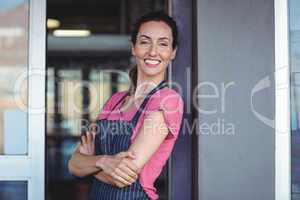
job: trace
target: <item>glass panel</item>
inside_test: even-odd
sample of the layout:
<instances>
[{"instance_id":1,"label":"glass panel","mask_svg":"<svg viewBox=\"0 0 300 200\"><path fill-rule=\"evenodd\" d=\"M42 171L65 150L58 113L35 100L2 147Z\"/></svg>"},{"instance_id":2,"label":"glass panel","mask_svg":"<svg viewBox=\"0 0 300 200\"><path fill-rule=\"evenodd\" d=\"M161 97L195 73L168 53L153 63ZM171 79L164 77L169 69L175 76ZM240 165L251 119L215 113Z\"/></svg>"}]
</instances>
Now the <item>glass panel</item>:
<instances>
[{"instance_id":1,"label":"glass panel","mask_svg":"<svg viewBox=\"0 0 300 200\"><path fill-rule=\"evenodd\" d=\"M118 90L120 91L124 91L129 90L130 85L130 81L128 76L125 74L127 74L126 72L122 72L118 77Z\"/></svg>"},{"instance_id":2,"label":"glass panel","mask_svg":"<svg viewBox=\"0 0 300 200\"><path fill-rule=\"evenodd\" d=\"M111 77L109 72L105 72L104 70L92 70L90 74L90 94L92 98L90 98L89 111L91 120L95 120L96 119L105 103L111 95Z\"/></svg>"},{"instance_id":3,"label":"glass panel","mask_svg":"<svg viewBox=\"0 0 300 200\"><path fill-rule=\"evenodd\" d=\"M3 200L27 200L27 182L25 181L0 181L0 199Z\"/></svg>"},{"instance_id":4,"label":"glass panel","mask_svg":"<svg viewBox=\"0 0 300 200\"><path fill-rule=\"evenodd\" d=\"M62 121L61 124L61 128L65 130L65 134L75 135L79 135L80 126L80 122L82 111L82 106L81 81L81 75L79 70L60 70L58 74L59 82L59 89L60 101L59 108L61 112L61 117Z\"/></svg>"},{"instance_id":5,"label":"glass panel","mask_svg":"<svg viewBox=\"0 0 300 200\"><path fill-rule=\"evenodd\" d=\"M55 109L54 107L55 103L54 105L55 98L54 100L55 95L54 90L55 85L54 75L54 70L53 68L49 68L47 71L47 92L46 96L47 100L47 129L49 134L52 134L54 131L54 122L55 124L54 117Z\"/></svg>"},{"instance_id":6,"label":"glass panel","mask_svg":"<svg viewBox=\"0 0 300 200\"><path fill-rule=\"evenodd\" d=\"M291 141L291 166L292 196L292 200L300 199L300 138L300 0L289 0L289 24L290 48L291 78Z\"/></svg>"},{"instance_id":7,"label":"glass panel","mask_svg":"<svg viewBox=\"0 0 300 200\"><path fill-rule=\"evenodd\" d=\"M12 155L15 154L27 154L27 116L26 112L27 102L27 83L26 76L28 61L28 18L29 14L28 7L28 0L1 0L0 3L0 78L0 154ZM18 122L18 126L14 126L16 122Z\"/></svg>"}]
</instances>

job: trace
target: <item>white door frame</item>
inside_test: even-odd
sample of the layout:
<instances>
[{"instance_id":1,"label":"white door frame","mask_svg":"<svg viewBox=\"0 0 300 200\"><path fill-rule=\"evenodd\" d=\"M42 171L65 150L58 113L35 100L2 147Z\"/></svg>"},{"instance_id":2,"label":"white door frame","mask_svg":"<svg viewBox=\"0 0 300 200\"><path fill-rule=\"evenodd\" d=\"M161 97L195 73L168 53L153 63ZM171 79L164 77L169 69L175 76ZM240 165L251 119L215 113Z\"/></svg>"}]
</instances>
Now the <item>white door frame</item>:
<instances>
[{"instance_id":1,"label":"white door frame","mask_svg":"<svg viewBox=\"0 0 300 200\"><path fill-rule=\"evenodd\" d=\"M45 88L46 74L45 60L46 56L46 0L29 0L29 32L28 63L27 74L20 78L24 80L28 77L28 109L28 122L28 155L0 155L0 181L27 181L27 188L28 200L41 200L45 199L45 100L46 92Z\"/></svg>"},{"instance_id":2,"label":"white door frame","mask_svg":"<svg viewBox=\"0 0 300 200\"><path fill-rule=\"evenodd\" d=\"M288 35L289 31L288 24L288 0L274 0L275 10L275 89L276 87L275 96L276 107L275 120L276 127L275 146L275 193L276 200L291 200L291 143L290 120L290 76L289 53L289 39Z\"/></svg>"}]
</instances>

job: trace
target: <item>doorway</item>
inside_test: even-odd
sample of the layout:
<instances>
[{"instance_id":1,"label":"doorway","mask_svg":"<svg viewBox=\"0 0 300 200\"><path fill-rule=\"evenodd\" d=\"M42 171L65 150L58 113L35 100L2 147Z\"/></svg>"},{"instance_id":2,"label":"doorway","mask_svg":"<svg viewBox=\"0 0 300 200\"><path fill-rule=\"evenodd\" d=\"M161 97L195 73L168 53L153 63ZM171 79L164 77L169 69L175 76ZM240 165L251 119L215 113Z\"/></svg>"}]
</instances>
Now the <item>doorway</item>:
<instances>
[{"instance_id":1,"label":"doorway","mask_svg":"<svg viewBox=\"0 0 300 200\"><path fill-rule=\"evenodd\" d=\"M129 79L126 73L132 64L130 45L130 32L131 26L136 19L146 12L157 10L168 11L168 2L164 0L132 0L128 1L122 0L94 0L82 1L60 0L47 0L47 45L47 151L46 174L47 186L46 196L48 200L72 199L81 200L86 199L91 179L80 179L70 176L67 165L69 159L80 139L81 127L86 121L95 120L100 112L103 105L113 93L129 89ZM168 199L168 169L166 166L156 183L161 200Z\"/></svg>"}]
</instances>

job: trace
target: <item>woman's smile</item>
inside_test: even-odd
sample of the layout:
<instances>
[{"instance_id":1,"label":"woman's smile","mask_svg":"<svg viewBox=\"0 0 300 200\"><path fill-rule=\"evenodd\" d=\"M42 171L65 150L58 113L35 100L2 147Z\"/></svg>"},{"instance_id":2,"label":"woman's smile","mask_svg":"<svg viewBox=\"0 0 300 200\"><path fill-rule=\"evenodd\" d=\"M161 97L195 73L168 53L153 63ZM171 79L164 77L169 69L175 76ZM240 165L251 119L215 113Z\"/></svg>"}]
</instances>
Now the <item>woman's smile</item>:
<instances>
[{"instance_id":1,"label":"woman's smile","mask_svg":"<svg viewBox=\"0 0 300 200\"><path fill-rule=\"evenodd\" d=\"M144 59L144 63L145 63L147 67L153 68L158 67L161 62L159 59Z\"/></svg>"}]
</instances>

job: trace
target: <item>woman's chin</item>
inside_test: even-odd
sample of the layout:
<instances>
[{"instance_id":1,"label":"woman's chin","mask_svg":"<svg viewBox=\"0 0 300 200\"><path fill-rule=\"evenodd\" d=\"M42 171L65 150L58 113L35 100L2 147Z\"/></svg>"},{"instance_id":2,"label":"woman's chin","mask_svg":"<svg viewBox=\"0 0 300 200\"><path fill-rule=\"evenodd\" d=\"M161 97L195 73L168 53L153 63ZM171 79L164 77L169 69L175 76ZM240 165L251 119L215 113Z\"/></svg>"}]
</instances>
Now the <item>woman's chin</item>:
<instances>
[{"instance_id":1,"label":"woman's chin","mask_svg":"<svg viewBox=\"0 0 300 200\"><path fill-rule=\"evenodd\" d=\"M148 77L153 77L160 76L161 72L162 73L164 72L162 70L154 69L148 69L144 71L144 75Z\"/></svg>"}]
</instances>

